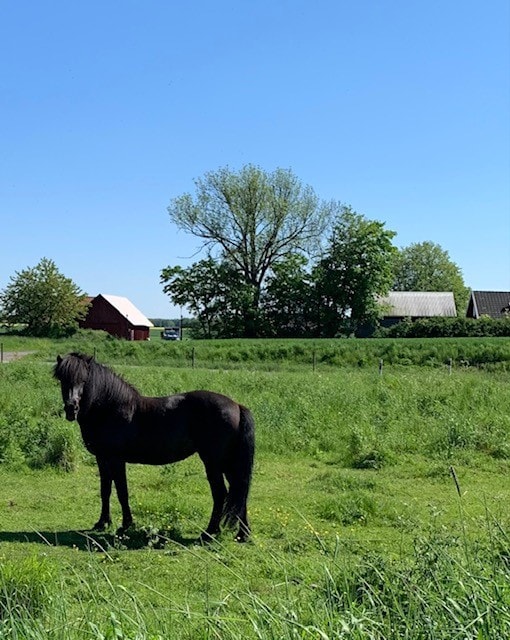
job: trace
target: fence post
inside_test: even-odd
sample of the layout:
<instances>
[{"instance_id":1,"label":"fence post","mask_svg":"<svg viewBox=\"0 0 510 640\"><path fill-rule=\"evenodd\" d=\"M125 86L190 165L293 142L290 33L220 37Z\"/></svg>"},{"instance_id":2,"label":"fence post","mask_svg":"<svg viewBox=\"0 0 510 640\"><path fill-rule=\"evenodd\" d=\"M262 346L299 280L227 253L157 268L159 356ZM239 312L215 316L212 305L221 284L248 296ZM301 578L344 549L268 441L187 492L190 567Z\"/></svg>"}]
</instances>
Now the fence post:
<instances>
[{"instance_id":1,"label":"fence post","mask_svg":"<svg viewBox=\"0 0 510 640\"><path fill-rule=\"evenodd\" d=\"M453 358L449 358L449 375L451 375L452 371Z\"/></svg>"},{"instance_id":2,"label":"fence post","mask_svg":"<svg viewBox=\"0 0 510 640\"><path fill-rule=\"evenodd\" d=\"M4 348L3 343L0 343L0 363L3 363L4 355Z\"/></svg>"},{"instance_id":3,"label":"fence post","mask_svg":"<svg viewBox=\"0 0 510 640\"><path fill-rule=\"evenodd\" d=\"M379 374L381 377L383 370L383 359L380 359L379 362Z\"/></svg>"},{"instance_id":4,"label":"fence post","mask_svg":"<svg viewBox=\"0 0 510 640\"><path fill-rule=\"evenodd\" d=\"M191 359L192 369L196 368L195 367L195 349L194 347L192 348Z\"/></svg>"},{"instance_id":5,"label":"fence post","mask_svg":"<svg viewBox=\"0 0 510 640\"><path fill-rule=\"evenodd\" d=\"M314 372L316 368L316 351L314 348L312 356L312 366Z\"/></svg>"}]
</instances>

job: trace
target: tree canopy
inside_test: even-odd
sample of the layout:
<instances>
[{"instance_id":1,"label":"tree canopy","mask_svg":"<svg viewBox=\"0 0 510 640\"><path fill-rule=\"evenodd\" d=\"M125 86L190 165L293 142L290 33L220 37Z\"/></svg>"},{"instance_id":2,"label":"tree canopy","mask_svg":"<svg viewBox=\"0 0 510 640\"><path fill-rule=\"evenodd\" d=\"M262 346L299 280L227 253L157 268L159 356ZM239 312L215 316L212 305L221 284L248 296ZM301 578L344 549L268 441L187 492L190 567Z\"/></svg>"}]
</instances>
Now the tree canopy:
<instances>
[{"instance_id":1,"label":"tree canopy","mask_svg":"<svg viewBox=\"0 0 510 640\"><path fill-rule=\"evenodd\" d=\"M402 291L453 291L458 313L462 315L466 308L469 292L465 285L461 270L450 258L448 252L439 245L429 241L414 243L400 250L395 265L395 274L394 289Z\"/></svg>"},{"instance_id":2,"label":"tree canopy","mask_svg":"<svg viewBox=\"0 0 510 640\"><path fill-rule=\"evenodd\" d=\"M417 243L398 251L392 242L396 232L386 229L383 222L371 220L336 201L321 201L310 186L303 185L290 170L278 169L269 173L249 163L237 172L226 167L208 173L195 181L195 194L186 193L172 200L168 210L171 219L179 228L199 238L201 250L206 250L208 256L186 268L170 265L161 271L161 282L173 303L185 307L196 316L200 324L200 334L205 337L304 336L332 336L354 332L367 323L374 325L384 311L378 300L391 289L405 291L453 291L458 309L462 314L468 294L460 269L440 246L430 242Z\"/></svg>"},{"instance_id":3,"label":"tree canopy","mask_svg":"<svg viewBox=\"0 0 510 640\"><path fill-rule=\"evenodd\" d=\"M319 204L317 198L288 172L277 171L270 176L249 165L237 175L224 170L207 176L207 181L200 181L199 195L194 202L189 194L174 202L173 219L208 243L219 245L219 255L198 261L186 269L178 266L164 268L160 274L164 289L174 304L187 307L199 319L203 337L262 336L333 336L345 331L351 332L377 314L376 296L386 294L393 280L393 260L396 250L391 241L395 233L385 229L383 223L370 220L339 203ZM328 222L330 239L318 263L316 253Z\"/></svg>"},{"instance_id":4,"label":"tree canopy","mask_svg":"<svg viewBox=\"0 0 510 640\"><path fill-rule=\"evenodd\" d=\"M221 262L209 257L193 264L186 269L179 266L164 268L161 273L161 282L166 283L162 290L169 295L175 305L186 307L196 317L200 326L200 335L207 338L220 337L228 337L242 335L244 330L244 317L250 302L250 293L249 288L240 276L239 272L226 261Z\"/></svg>"},{"instance_id":5,"label":"tree canopy","mask_svg":"<svg viewBox=\"0 0 510 640\"><path fill-rule=\"evenodd\" d=\"M349 333L355 332L365 322L373 321L380 312L376 297L385 295L392 286L394 259L397 251L392 242L395 232L385 229L382 222L370 220L345 206L340 216L336 219L330 239L327 254L320 261L316 269L317 290L321 300L322 330L328 335L334 335L343 330Z\"/></svg>"},{"instance_id":6,"label":"tree canopy","mask_svg":"<svg viewBox=\"0 0 510 640\"><path fill-rule=\"evenodd\" d=\"M266 281L262 299L262 323L264 335L274 337L317 336L317 321L315 286L312 273L308 268L308 260L300 254L294 254L274 265Z\"/></svg>"},{"instance_id":7,"label":"tree canopy","mask_svg":"<svg viewBox=\"0 0 510 640\"><path fill-rule=\"evenodd\" d=\"M61 274L52 260L43 257L35 267L22 270L11 277L8 285L0 294L0 311L3 322L24 324L26 334L34 336L63 336L71 333L78 327L78 320L85 316L87 309L84 295L77 286L68 278Z\"/></svg>"},{"instance_id":8,"label":"tree canopy","mask_svg":"<svg viewBox=\"0 0 510 640\"><path fill-rule=\"evenodd\" d=\"M185 194L172 200L168 210L171 220L180 228L202 240L202 246L237 270L248 289L251 300L244 312L244 336L257 335L261 290L265 278L273 266L295 252L306 251L319 242L331 216L333 204L321 202L311 187L303 185L290 170L278 169L269 173L253 165L247 165L237 172L224 168L206 174L195 181L196 195Z\"/></svg>"}]
</instances>

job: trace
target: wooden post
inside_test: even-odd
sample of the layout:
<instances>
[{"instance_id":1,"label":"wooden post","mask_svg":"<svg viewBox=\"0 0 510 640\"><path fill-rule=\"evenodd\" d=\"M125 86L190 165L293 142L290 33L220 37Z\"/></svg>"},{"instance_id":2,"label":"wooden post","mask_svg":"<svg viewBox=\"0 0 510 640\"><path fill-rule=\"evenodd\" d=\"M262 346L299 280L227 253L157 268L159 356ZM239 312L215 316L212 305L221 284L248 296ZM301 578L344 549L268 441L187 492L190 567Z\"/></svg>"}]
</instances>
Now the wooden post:
<instances>
[{"instance_id":1,"label":"wooden post","mask_svg":"<svg viewBox=\"0 0 510 640\"><path fill-rule=\"evenodd\" d=\"M4 355L4 348L3 343L0 343L0 363L3 363Z\"/></svg>"},{"instance_id":2,"label":"wooden post","mask_svg":"<svg viewBox=\"0 0 510 640\"><path fill-rule=\"evenodd\" d=\"M195 366L195 349L193 346L192 351L191 357L192 367L194 370Z\"/></svg>"},{"instance_id":3,"label":"wooden post","mask_svg":"<svg viewBox=\"0 0 510 640\"><path fill-rule=\"evenodd\" d=\"M379 375L382 375L383 369L383 359L380 359L379 362Z\"/></svg>"},{"instance_id":4,"label":"wooden post","mask_svg":"<svg viewBox=\"0 0 510 640\"><path fill-rule=\"evenodd\" d=\"M452 371L453 358L449 358L449 375L451 375Z\"/></svg>"},{"instance_id":5,"label":"wooden post","mask_svg":"<svg viewBox=\"0 0 510 640\"><path fill-rule=\"evenodd\" d=\"M312 358L312 366L314 372L316 368L316 351L314 348Z\"/></svg>"},{"instance_id":6,"label":"wooden post","mask_svg":"<svg viewBox=\"0 0 510 640\"><path fill-rule=\"evenodd\" d=\"M455 484L456 489L459 497L463 497L462 496L461 490L458 478L455 470L453 466L450 466L449 469Z\"/></svg>"}]
</instances>

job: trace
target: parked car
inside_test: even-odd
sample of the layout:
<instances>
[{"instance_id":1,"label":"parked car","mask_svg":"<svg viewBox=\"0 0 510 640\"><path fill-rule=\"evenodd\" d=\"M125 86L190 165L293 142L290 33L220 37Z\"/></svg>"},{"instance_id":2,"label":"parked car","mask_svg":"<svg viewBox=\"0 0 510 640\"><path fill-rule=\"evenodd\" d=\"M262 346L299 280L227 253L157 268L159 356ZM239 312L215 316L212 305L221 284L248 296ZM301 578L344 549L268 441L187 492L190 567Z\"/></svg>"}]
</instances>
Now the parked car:
<instances>
[{"instance_id":1,"label":"parked car","mask_svg":"<svg viewBox=\"0 0 510 640\"><path fill-rule=\"evenodd\" d=\"M179 340L180 336L179 335L179 330L174 328L172 328L166 327L161 333L161 338L164 340L170 340L172 341Z\"/></svg>"}]
</instances>

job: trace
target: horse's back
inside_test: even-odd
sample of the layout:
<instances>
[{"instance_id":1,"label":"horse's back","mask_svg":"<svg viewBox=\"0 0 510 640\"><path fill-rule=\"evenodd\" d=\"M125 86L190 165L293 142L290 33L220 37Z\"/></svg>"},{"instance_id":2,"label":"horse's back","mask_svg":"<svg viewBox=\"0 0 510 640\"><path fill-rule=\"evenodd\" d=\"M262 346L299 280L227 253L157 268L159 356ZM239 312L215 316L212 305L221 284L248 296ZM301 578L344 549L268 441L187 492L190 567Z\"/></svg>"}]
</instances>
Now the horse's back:
<instances>
[{"instance_id":1,"label":"horse's back","mask_svg":"<svg viewBox=\"0 0 510 640\"><path fill-rule=\"evenodd\" d=\"M225 395L209 391L197 390L165 397L153 398L146 397L142 399L135 417L136 427L136 438L131 447L128 461L152 464L164 464L184 459L197 452L203 457L223 455L233 438L236 437L240 422L240 405Z\"/></svg>"},{"instance_id":2,"label":"horse's back","mask_svg":"<svg viewBox=\"0 0 510 640\"><path fill-rule=\"evenodd\" d=\"M201 432L216 437L223 435L225 436L236 433L239 427L241 414L240 405L229 397L219 393L201 390L197 390L186 393L184 403L186 413L191 420L191 428L196 432Z\"/></svg>"}]
</instances>

